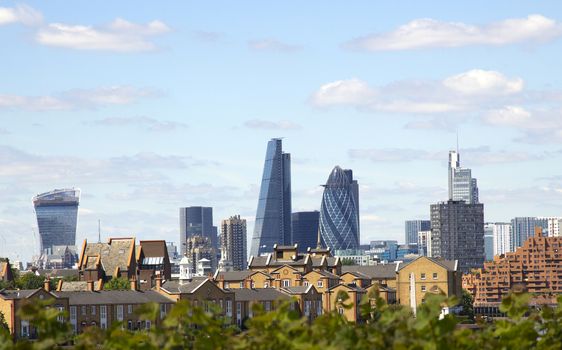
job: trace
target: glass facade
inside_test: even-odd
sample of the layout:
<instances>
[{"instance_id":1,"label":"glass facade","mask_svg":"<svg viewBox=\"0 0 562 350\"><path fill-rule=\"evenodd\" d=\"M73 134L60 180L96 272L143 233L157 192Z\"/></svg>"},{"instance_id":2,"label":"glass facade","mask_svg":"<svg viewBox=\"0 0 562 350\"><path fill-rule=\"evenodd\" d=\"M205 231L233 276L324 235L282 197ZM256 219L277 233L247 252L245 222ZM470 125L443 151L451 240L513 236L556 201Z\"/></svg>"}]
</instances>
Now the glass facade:
<instances>
[{"instance_id":1,"label":"glass facade","mask_svg":"<svg viewBox=\"0 0 562 350\"><path fill-rule=\"evenodd\" d=\"M213 225L213 212L212 207L206 207L194 206L192 207L188 207L180 208L180 233L181 253L183 256L186 252L186 242L187 238L195 236L201 236L209 238L214 249L217 249L218 245L218 234L217 227Z\"/></svg>"},{"instance_id":2,"label":"glass facade","mask_svg":"<svg viewBox=\"0 0 562 350\"><path fill-rule=\"evenodd\" d=\"M345 170L336 165L331 173L324 188L323 196L321 204L320 217L320 226L321 242L324 247L328 247L334 250L358 249L360 244L358 186L357 181L353 180L353 175L351 170Z\"/></svg>"},{"instance_id":3,"label":"glass facade","mask_svg":"<svg viewBox=\"0 0 562 350\"><path fill-rule=\"evenodd\" d=\"M405 245L418 245L418 232L422 231L426 231L431 229L431 224L430 220L406 220L405 223Z\"/></svg>"},{"instance_id":4,"label":"glass facade","mask_svg":"<svg viewBox=\"0 0 562 350\"><path fill-rule=\"evenodd\" d=\"M540 227L544 230L548 230L548 223L546 219L534 217L517 217L513 219L512 218L511 223L515 248L521 247L526 240L531 237L535 236L535 227Z\"/></svg>"},{"instance_id":5,"label":"glass facade","mask_svg":"<svg viewBox=\"0 0 562 350\"><path fill-rule=\"evenodd\" d=\"M460 167L460 156L457 151L450 151L449 156L449 200L464 201L467 203L479 203L479 193L477 183L477 179L472 178L471 169Z\"/></svg>"},{"instance_id":6,"label":"glass facade","mask_svg":"<svg viewBox=\"0 0 562 350\"><path fill-rule=\"evenodd\" d=\"M37 219L37 223L40 237L40 245L41 253L52 253L53 246L74 246L76 243L76 233L78 210L80 193L80 189L57 189L52 191L40 194L33 198L33 202Z\"/></svg>"},{"instance_id":7,"label":"glass facade","mask_svg":"<svg viewBox=\"0 0 562 350\"><path fill-rule=\"evenodd\" d=\"M257 209L250 254L254 257L272 252L274 244L287 245L291 244L292 240L291 217L291 183L290 154L282 152L282 139L272 139L268 143Z\"/></svg>"},{"instance_id":8,"label":"glass facade","mask_svg":"<svg viewBox=\"0 0 562 350\"><path fill-rule=\"evenodd\" d=\"M292 225L293 239L292 244L298 243L298 251L302 253L306 252L308 248L316 248L318 241L319 219L319 211L308 211L306 212L298 212L292 213Z\"/></svg>"}]
</instances>

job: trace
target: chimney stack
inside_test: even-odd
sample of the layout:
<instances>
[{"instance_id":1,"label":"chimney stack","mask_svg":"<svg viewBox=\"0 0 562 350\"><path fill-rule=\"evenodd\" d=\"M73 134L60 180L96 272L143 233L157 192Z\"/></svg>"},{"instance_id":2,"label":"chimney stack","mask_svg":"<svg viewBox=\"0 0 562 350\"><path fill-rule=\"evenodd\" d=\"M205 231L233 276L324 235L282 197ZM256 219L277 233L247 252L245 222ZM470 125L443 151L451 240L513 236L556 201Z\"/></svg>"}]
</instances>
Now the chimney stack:
<instances>
[{"instance_id":1,"label":"chimney stack","mask_svg":"<svg viewBox=\"0 0 562 350\"><path fill-rule=\"evenodd\" d=\"M162 286L162 277L158 274L156 277L156 291L160 291L160 290Z\"/></svg>"},{"instance_id":2,"label":"chimney stack","mask_svg":"<svg viewBox=\"0 0 562 350\"><path fill-rule=\"evenodd\" d=\"M88 280L87 283L87 290L91 292L95 291L94 290L94 281L92 280Z\"/></svg>"},{"instance_id":3,"label":"chimney stack","mask_svg":"<svg viewBox=\"0 0 562 350\"><path fill-rule=\"evenodd\" d=\"M137 289L137 282L135 278L134 278L130 280L130 289L134 291L138 290Z\"/></svg>"},{"instance_id":4,"label":"chimney stack","mask_svg":"<svg viewBox=\"0 0 562 350\"><path fill-rule=\"evenodd\" d=\"M51 288L50 290L50 280L48 277L44 280L44 284L43 289L48 292L50 292Z\"/></svg>"}]
</instances>

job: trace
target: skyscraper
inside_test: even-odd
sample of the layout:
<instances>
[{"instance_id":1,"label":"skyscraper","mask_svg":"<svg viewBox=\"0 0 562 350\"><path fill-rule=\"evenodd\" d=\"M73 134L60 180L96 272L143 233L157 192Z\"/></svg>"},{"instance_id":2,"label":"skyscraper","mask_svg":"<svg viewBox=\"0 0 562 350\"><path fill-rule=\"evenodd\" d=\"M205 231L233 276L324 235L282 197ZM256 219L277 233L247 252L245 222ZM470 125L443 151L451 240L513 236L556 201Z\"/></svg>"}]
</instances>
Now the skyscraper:
<instances>
[{"instance_id":1,"label":"skyscraper","mask_svg":"<svg viewBox=\"0 0 562 350\"><path fill-rule=\"evenodd\" d=\"M449 200L449 201L431 205L431 236L432 256L449 260L458 260L460 271L467 272L474 268L479 268L483 266L484 258L484 223L483 204L471 204L464 201L455 201Z\"/></svg>"},{"instance_id":2,"label":"skyscraper","mask_svg":"<svg viewBox=\"0 0 562 350\"><path fill-rule=\"evenodd\" d=\"M360 244L359 215L359 202L358 183L353 178L352 170L344 169L337 166L331 172L324 189L320 213L320 225L321 243L326 247L336 250L358 249Z\"/></svg>"},{"instance_id":3,"label":"skyscraper","mask_svg":"<svg viewBox=\"0 0 562 350\"><path fill-rule=\"evenodd\" d=\"M405 245L418 245L418 232L422 231L426 231L431 229L431 220L406 220L405 223Z\"/></svg>"},{"instance_id":4,"label":"skyscraper","mask_svg":"<svg viewBox=\"0 0 562 350\"><path fill-rule=\"evenodd\" d=\"M293 239L292 244L298 244L298 248L299 252L303 253L307 251L307 248L316 248L318 241L319 219L319 211L305 211L303 212L298 212L292 213L292 225Z\"/></svg>"},{"instance_id":5,"label":"skyscraper","mask_svg":"<svg viewBox=\"0 0 562 350\"><path fill-rule=\"evenodd\" d=\"M80 189L55 189L55 190L37 195L32 199L35 210L40 238L40 249L42 254L46 252L51 255L53 246L75 246L76 242L76 236L77 218L80 195Z\"/></svg>"},{"instance_id":6,"label":"skyscraper","mask_svg":"<svg viewBox=\"0 0 562 350\"><path fill-rule=\"evenodd\" d=\"M261 185L251 246L251 256L257 256L272 252L274 244L288 245L292 242L291 219L291 181L290 154L282 152L282 139L273 139L268 142Z\"/></svg>"},{"instance_id":7,"label":"skyscraper","mask_svg":"<svg viewBox=\"0 0 562 350\"><path fill-rule=\"evenodd\" d=\"M529 238L534 236L535 232L535 227L540 227L544 230L548 230L548 224L547 220L543 218L531 217L516 217L511 220L514 242L514 248L521 247L525 241Z\"/></svg>"},{"instance_id":8,"label":"skyscraper","mask_svg":"<svg viewBox=\"0 0 562 350\"><path fill-rule=\"evenodd\" d=\"M201 236L209 238L212 247L216 250L218 246L217 227L213 225L213 212L211 207L191 206L193 207L184 207L179 209L180 223L180 235L181 253L183 256L186 252L186 242L187 238L195 236Z\"/></svg>"},{"instance_id":9,"label":"skyscraper","mask_svg":"<svg viewBox=\"0 0 562 350\"><path fill-rule=\"evenodd\" d=\"M460 154L456 151L449 151L449 165L448 172L449 186L448 190L449 194L449 200L454 200L456 201L463 200L467 203L479 203L479 196L477 183L477 179L472 178L471 169L460 167Z\"/></svg>"},{"instance_id":10,"label":"skyscraper","mask_svg":"<svg viewBox=\"0 0 562 350\"><path fill-rule=\"evenodd\" d=\"M512 227L511 223L505 223L500 222L496 223L485 223L485 232L492 235L493 239L493 255L501 255L506 253L515 251L515 245Z\"/></svg>"},{"instance_id":11,"label":"skyscraper","mask_svg":"<svg viewBox=\"0 0 562 350\"><path fill-rule=\"evenodd\" d=\"M221 262L228 262L234 270L243 270L246 268L247 254L247 237L246 220L240 218L240 214L235 216L232 216L228 219L222 220L221 225Z\"/></svg>"}]
</instances>

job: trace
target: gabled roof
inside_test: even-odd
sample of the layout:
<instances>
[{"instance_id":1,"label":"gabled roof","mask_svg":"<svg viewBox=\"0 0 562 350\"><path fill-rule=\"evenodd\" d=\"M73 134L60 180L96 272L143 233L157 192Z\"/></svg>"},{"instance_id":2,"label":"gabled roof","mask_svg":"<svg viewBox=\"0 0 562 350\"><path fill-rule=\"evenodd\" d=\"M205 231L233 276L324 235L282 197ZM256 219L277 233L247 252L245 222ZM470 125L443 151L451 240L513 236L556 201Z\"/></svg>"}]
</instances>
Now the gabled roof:
<instances>
[{"instance_id":1,"label":"gabled roof","mask_svg":"<svg viewBox=\"0 0 562 350\"><path fill-rule=\"evenodd\" d=\"M288 295L276 289L272 288L251 288L253 289L245 288L231 290L234 292L236 302L237 301L269 301L282 300L291 299Z\"/></svg>"},{"instance_id":2,"label":"gabled roof","mask_svg":"<svg viewBox=\"0 0 562 350\"><path fill-rule=\"evenodd\" d=\"M311 259L313 268L317 268L325 266L327 264L327 260L325 256L311 256Z\"/></svg>"},{"instance_id":3,"label":"gabled roof","mask_svg":"<svg viewBox=\"0 0 562 350\"><path fill-rule=\"evenodd\" d=\"M337 285L330 288L329 287L329 291L331 291L339 287L343 287L349 290L352 290L358 292L366 292L366 290L354 284L347 284L341 283Z\"/></svg>"},{"instance_id":4,"label":"gabled roof","mask_svg":"<svg viewBox=\"0 0 562 350\"><path fill-rule=\"evenodd\" d=\"M313 270L305 274L305 278L308 274L316 273L328 278L333 279L339 280L340 278L339 276L324 270Z\"/></svg>"},{"instance_id":5,"label":"gabled roof","mask_svg":"<svg viewBox=\"0 0 562 350\"><path fill-rule=\"evenodd\" d=\"M456 270L457 265L455 260L448 260L429 257L423 256L421 256L409 262L400 265L398 269L398 271L399 271L420 259L427 259L432 262L442 267L448 271L456 271L457 269Z\"/></svg>"},{"instance_id":6,"label":"gabled roof","mask_svg":"<svg viewBox=\"0 0 562 350\"><path fill-rule=\"evenodd\" d=\"M367 276L367 275L357 271L347 271L343 272L342 270L342 276L346 274L350 274L357 278L364 279L371 279L371 277Z\"/></svg>"},{"instance_id":7,"label":"gabled roof","mask_svg":"<svg viewBox=\"0 0 562 350\"><path fill-rule=\"evenodd\" d=\"M251 275L255 273L254 271L249 270L235 271L221 272L217 269L213 278L216 280L223 280L227 282L242 281L244 280Z\"/></svg>"},{"instance_id":8,"label":"gabled roof","mask_svg":"<svg viewBox=\"0 0 562 350\"><path fill-rule=\"evenodd\" d=\"M161 289L171 294L191 294L195 292L200 288L207 283L214 288L224 291L214 284L208 277L194 277L189 281L184 281L183 283L179 280L168 280L162 284Z\"/></svg>"},{"instance_id":9,"label":"gabled roof","mask_svg":"<svg viewBox=\"0 0 562 350\"><path fill-rule=\"evenodd\" d=\"M41 276L54 277L78 277L79 275L79 270L77 269L39 269L35 271Z\"/></svg>"},{"instance_id":10,"label":"gabled roof","mask_svg":"<svg viewBox=\"0 0 562 350\"><path fill-rule=\"evenodd\" d=\"M311 285L307 285L309 286L297 286L283 287L280 289L292 295L296 295L307 294L312 288L317 293L316 289Z\"/></svg>"},{"instance_id":11,"label":"gabled roof","mask_svg":"<svg viewBox=\"0 0 562 350\"><path fill-rule=\"evenodd\" d=\"M94 264L90 261L90 257L94 257L99 256L101 265L107 276L113 276L117 270L125 271L129 269L131 262L137 257L134 255L135 249L135 238L111 238L108 243L90 243L84 242L83 254L82 254L79 265L81 269L88 268L93 268Z\"/></svg>"},{"instance_id":12,"label":"gabled roof","mask_svg":"<svg viewBox=\"0 0 562 350\"><path fill-rule=\"evenodd\" d=\"M142 240L138 242L142 250L142 254L145 258L148 257L161 257L163 258L167 256L167 249L165 240Z\"/></svg>"},{"instance_id":13,"label":"gabled roof","mask_svg":"<svg viewBox=\"0 0 562 350\"><path fill-rule=\"evenodd\" d=\"M267 263L271 256L271 254L266 255L268 256L251 256L250 259L248 266L251 267L266 267L267 265Z\"/></svg>"},{"instance_id":14,"label":"gabled roof","mask_svg":"<svg viewBox=\"0 0 562 350\"><path fill-rule=\"evenodd\" d=\"M89 291L88 288L88 282L86 281L65 281L61 280L60 285L60 290L57 291ZM94 282L94 290L100 290L100 283L98 282Z\"/></svg>"},{"instance_id":15,"label":"gabled roof","mask_svg":"<svg viewBox=\"0 0 562 350\"><path fill-rule=\"evenodd\" d=\"M30 298L31 297L37 293L41 291L43 291L48 294L49 294L54 297L57 297L54 293L45 291L44 289L40 288L36 289L16 290L0 290L0 298L7 300L24 299Z\"/></svg>"},{"instance_id":16,"label":"gabled roof","mask_svg":"<svg viewBox=\"0 0 562 350\"><path fill-rule=\"evenodd\" d=\"M340 258L338 257L327 257L327 266L329 267L333 267L337 266L340 261Z\"/></svg>"},{"instance_id":17,"label":"gabled roof","mask_svg":"<svg viewBox=\"0 0 562 350\"><path fill-rule=\"evenodd\" d=\"M390 264L381 264L369 266L346 265L342 266L342 273L351 272L358 272L372 279L396 279L396 268L397 264L392 263Z\"/></svg>"},{"instance_id":18,"label":"gabled roof","mask_svg":"<svg viewBox=\"0 0 562 350\"><path fill-rule=\"evenodd\" d=\"M292 270L294 274L295 273L300 273L300 271L299 271L292 266L284 263L285 264L283 264L277 268L269 272L271 273L269 274L278 273L278 271L286 267Z\"/></svg>"}]
</instances>

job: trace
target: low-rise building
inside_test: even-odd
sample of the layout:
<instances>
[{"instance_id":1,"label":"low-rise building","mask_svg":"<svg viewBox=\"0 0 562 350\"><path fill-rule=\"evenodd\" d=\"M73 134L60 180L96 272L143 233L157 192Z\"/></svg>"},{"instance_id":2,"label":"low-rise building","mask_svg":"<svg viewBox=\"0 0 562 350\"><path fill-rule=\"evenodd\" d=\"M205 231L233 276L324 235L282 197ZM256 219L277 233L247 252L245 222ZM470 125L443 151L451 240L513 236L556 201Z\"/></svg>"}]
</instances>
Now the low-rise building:
<instances>
[{"instance_id":1,"label":"low-rise building","mask_svg":"<svg viewBox=\"0 0 562 350\"><path fill-rule=\"evenodd\" d=\"M11 266L8 258L0 258L0 281L8 282L13 281L14 277L13 275Z\"/></svg>"},{"instance_id":2,"label":"low-rise building","mask_svg":"<svg viewBox=\"0 0 562 350\"><path fill-rule=\"evenodd\" d=\"M107 243L89 243L84 239L78 266L81 281L97 281L101 278L105 283L112 278L121 277L128 279L126 280L136 279L137 275L137 263L135 249L135 238L110 238Z\"/></svg>"}]
</instances>

